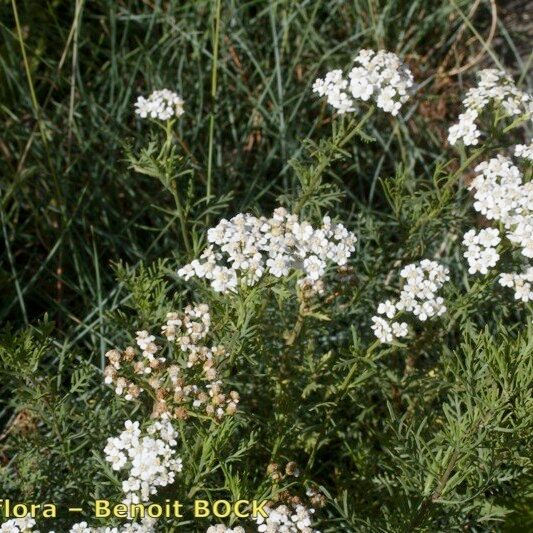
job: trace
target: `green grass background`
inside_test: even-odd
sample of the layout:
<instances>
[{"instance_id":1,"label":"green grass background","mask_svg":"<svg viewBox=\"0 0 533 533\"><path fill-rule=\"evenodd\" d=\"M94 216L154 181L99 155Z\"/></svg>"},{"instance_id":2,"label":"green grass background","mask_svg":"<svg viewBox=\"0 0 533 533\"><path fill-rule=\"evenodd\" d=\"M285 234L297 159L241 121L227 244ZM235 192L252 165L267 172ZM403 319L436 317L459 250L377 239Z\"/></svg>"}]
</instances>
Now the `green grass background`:
<instances>
[{"instance_id":1,"label":"green grass background","mask_svg":"<svg viewBox=\"0 0 533 533\"><path fill-rule=\"evenodd\" d=\"M394 171L397 149L423 177L439 155L446 118L453 115L462 76L439 76L483 51L491 22L490 4L482 1L473 14L471 1L405 0L205 2L149 1L1 1L0 8L1 223L3 248L0 257L0 319L20 326L47 312L71 341L93 348L101 343L94 332L102 308L119 296L110 262L120 259L133 264L175 254L179 230L170 213L161 210L170 202L156 182L129 171L124 160L123 142L145 143L149 129L133 117L134 98L163 86L179 91L186 101L186 114L180 122L181 137L197 170L192 186L205 188L206 170L211 164L214 195L233 194L226 210L228 215L257 206L267 213L275 197L292 187L288 159L299 152L302 139L328 133L330 112L310 93L313 80L330 68L347 65L357 50L363 47L392 49L406 58L425 94L437 93L405 110L418 115L409 126L383 127L385 122L371 124L370 132L379 141L369 149L354 146L350 163L335 169L334 177L347 186L346 220L358 204L378 210L382 202L375 182ZM520 24L521 3L508 3L498 11L497 33L480 63L500 62L523 78L529 29ZM218 51L213 45L218 25ZM27 61L22 58L21 37Z\"/></svg>"}]
</instances>

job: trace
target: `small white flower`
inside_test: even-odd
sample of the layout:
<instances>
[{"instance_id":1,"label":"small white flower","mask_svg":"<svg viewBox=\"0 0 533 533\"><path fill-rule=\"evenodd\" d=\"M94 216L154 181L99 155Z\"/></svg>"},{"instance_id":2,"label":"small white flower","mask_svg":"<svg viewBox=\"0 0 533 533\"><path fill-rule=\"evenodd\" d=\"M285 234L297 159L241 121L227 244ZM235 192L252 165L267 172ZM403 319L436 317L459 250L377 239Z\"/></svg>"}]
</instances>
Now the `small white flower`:
<instances>
[{"instance_id":1,"label":"small white flower","mask_svg":"<svg viewBox=\"0 0 533 533\"><path fill-rule=\"evenodd\" d=\"M70 533L91 533L91 527L90 529L87 523L88 522L83 521L84 522L77 523L72 526L70 530Z\"/></svg>"},{"instance_id":2,"label":"small white flower","mask_svg":"<svg viewBox=\"0 0 533 533\"><path fill-rule=\"evenodd\" d=\"M379 304L377 310L378 314L384 314L389 318L393 318L396 313L396 307L394 303L389 300L386 300L386 301Z\"/></svg>"},{"instance_id":3,"label":"small white flower","mask_svg":"<svg viewBox=\"0 0 533 533\"><path fill-rule=\"evenodd\" d=\"M489 270L496 265L500 257L495 248L500 242L499 232L495 228L481 229L477 234L473 229L464 234L463 243L468 249L464 252L464 256L467 260L469 265L469 273L474 274L478 272L482 274L487 274Z\"/></svg>"},{"instance_id":4,"label":"small white flower","mask_svg":"<svg viewBox=\"0 0 533 533\"><path fill-rule=\"evenodd\" d=\"M533 267L529 267L524 273L504 273L500 275L499 281L500 285L514 289L515 293L515 299L526 303L533 300Z\"/></svg>"},{"instance_id":5,"label":"small white flower","mask_svg":"<svg viewBox=\"0 0 533 533\"><path fill-rule=\"evenodd\" d=\"M520 144L515 146L514 154L516 157L526 159L530 161L533 161L533 142L529 142L531 143L528 145L524 145Z\"/></svg>"},{"instance_id":6,"label":"small white flower","mask_svg":"<svg viewBox=\"0 0 533 533\"><path fill-rule=\"evenodd\" d=\"M400 338L404 337L408 335L408 327L407 323L403 322L399 323L400 322L394 322L390 325L392 326L392 331L394 336Z\"/></svg>"}]
</instances>

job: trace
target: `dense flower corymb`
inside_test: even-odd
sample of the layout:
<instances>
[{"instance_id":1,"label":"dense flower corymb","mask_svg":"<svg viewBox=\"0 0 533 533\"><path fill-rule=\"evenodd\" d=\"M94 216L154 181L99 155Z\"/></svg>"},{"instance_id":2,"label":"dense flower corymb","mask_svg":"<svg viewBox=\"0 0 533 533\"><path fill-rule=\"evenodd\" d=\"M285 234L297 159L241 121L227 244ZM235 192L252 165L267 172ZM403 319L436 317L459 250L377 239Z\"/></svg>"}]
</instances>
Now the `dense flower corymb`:
<instances>
[{"instance_id":1,"label":"dense flower corymb","mask_svg":"<svg viewBox=\"0 0 533 533\"><path fill-rule=\"evenodd\" d=\"M478 144L481 132L476 121L486 107L492 104L502 109L506 115L510 117L524 115L530 116L533 112L533 100L529 94L517 88L513 81L506 73L496 69L485 69L478 73L479 81L478 85L468 91L463 101L464 111L458 118L458 122L450 127L448 138L450 144L455 145L460 139L466 146Z\"/></svg>"},{"instance_id":2,"label":"dense flower corymb","mask_svg":"<svg viewBox=\"0 0 533 533\"><path fill-rule=\"evenodd\" d=\"M125 495L124 503L131 503L135 504L148 501L151 495L156 494L159 487L164 487L174 482L176 473L182 471L182 461L176 454L176 432L168 420L153 423L147 430L147 435L143 436L138 422L126 421L124 431L117 437L109 438L105 447L106 461L110 463L113 469L118 471L126 470L128 477L122 483L122 489Z\"/></svg>"},{"instance_id":3,"label":"dense flower corymb","mask_svg":"<svg viewBox=\"0 0 533 533\"><path fill-rule=\"evenodd\" d=\"M168 120L174 117L180 117L184 112L184 101L179 95L167 89L154 91L147 99L140 95L135 103L135 113L141 118L149 118L158 119L164 121Z\"/></svg>"},{"instance_id":4,"label":"dense flower corymb","mask_svg":"<svg viewBox=\"0 0 533 533\"><path fill-rule=\"evenodd\" d=\"M312 516L314 512L314 508L308 508L303 505L299 504L294 505L290 504L281 504L274 507L264 507L268 517L259 516L255 519L258 525L257 530L260 533L320 533L312 527Z\"/></svg>"},{"instance_id":5,"label":"dense flower corymb","mask_svg":"<svg viewBox=\"0 0 533 533\"><path fill-rule=\"evenodd\" d=\"M429 318L442 315L446 310L443 298L436 294L449 279L449 270L435 261L426 259L418 263L408 265L401 270L400 275L404 280L399 299L394 301L387 300L379 304L377 310L378 315L372 317L372 329L379 340L384 343L391 343L394 339L408 336L408 327L407 323L394 320L402 312L411 313L421 321L425 321Z\"/></svg>"},{"instance_id":6,"label":"dense flower corymb","mask_svg":"<svg viewBox=\"0 0 533 533\"><path fill-rule=\"evenodd\" d=\"M466 248L464 255L469 265L469 273L487 274L490 268L495 267L500 257L496 249L504 236L509 243L520 251L522 263L533 258L533 182L524 180L523 174L510 158L500 155L480 164L475 169L478 174L469 186L474 196L474 209L491 221L497 222L500 227L483 229L477 233L474 229L466 232L462 241ZM531 267L527 267L524 273L511 273L501 274L499 281L502 286L515 289L515 299L527 302L533 299L531 291ZM524 145L520 145L515 148L515 156L529 162L531 147Z\"/></svg>"},{"instance_id":7,"label":"dense flower corymb","mask_svg":"<svg viewBox=\"0 0 533 533\"><path fill-rule=\"evenodd\" d=\"M366 101L373 99L378 107L394 116L398 114L401 107L409 98L409 91L413 85L413 77L411 72L395 53L369 50L364 49L360 51L354 60L355 65L350 71L346 79L341 69L328 72L324 78L316 79L312 90L320 96L325 96L329 104L333 106L340 114L355 111L357 100Z\"/></svg>"},{"instance_id":8,"label":"dense flower corymb","mask_svg":"<svg viewBox=\"0 0 533 533\"><path fill-rule=\"evenodd\" d=\"M208 240L210 244L198 260L194 261L178 270L178 275L187 280L194 276L207 279L215 291L225 293L236 290L239 284L254 285L266 272L277 278L287 276L294 270L302 271L305 276L301 283L316 283L325 273L328 261L340 266L345 264L355 248L356 237L341 224L333 224L329 217L324 217L322 227L315 228L307 222L299 220L297 216L289 213L283 208L277 208L271 218L257 217L250 214L238 214L229 221L224 219L215 227L208 230Z\"/></svg>"},{"instance_id":9,"label":"dense flower corymb","mask_svg":"<svg viewBox=\"0 0 533 533\"><path fill-rule=\"evenodd\" d=\"M489 269L494 267L497 263L500 257L496 249L501 240L497 229L491 228L487 229L483 229L476 233L475 230L470 230L463 236L463 245L468 247L463 256L467 259L469 266L469 273L474 274L478 272L482 274L487 274Z\"/></svg>"}]
</instances>

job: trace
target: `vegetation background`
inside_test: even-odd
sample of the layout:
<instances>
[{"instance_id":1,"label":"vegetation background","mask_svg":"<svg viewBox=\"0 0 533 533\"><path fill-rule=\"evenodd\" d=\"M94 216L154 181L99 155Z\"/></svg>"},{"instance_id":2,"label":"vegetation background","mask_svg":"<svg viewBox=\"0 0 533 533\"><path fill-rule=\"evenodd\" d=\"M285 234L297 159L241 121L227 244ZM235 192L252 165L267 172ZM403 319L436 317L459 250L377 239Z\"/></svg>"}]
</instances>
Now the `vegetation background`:
<instances>
[{"instance_id":1,"label":"vegetation background","mask_svg":"<svg viewBox=\"0 0 533 533\"><path fill-rule=\"evenodd\" d=\"M423 228L414 230L414 208L406 203L415 187L433 186L435 166L454 153L446 147L446 128L459 114L459 102L477 69L502 65L522 87L528 87L533 16L531 2L479 0L221 1L0 0L0 159L1 183L0 319L6 332L3 341L23 359L43 348L35 360L55 377L58 391L64 380L81 391L86 407L97 401L81 378L72 377L81 368L100 369L104 353L120 339L115 312L131 301L131 269L113 267L119 261L132 267L169 258L171 266L183 264L185 256L176 212L170 195L153 178L131 171L125 153L145 145L150 130L133 116L134 98L162 87L176 90L185 98L186 112L177 125L188 172L183 192L196 202L191 209L195 236L205 232L205 186L212 182L211 220L249 210L267 214L278 204L277 198L293 194L298 182L290 160L295 157L307 161L302 141L331 135L331 111L311 94L313 80L330 68L346 66L359 48L388 49L405 58L421 86L416 97L404 108L401 122L376 115L365 127L374 143L357 142L345 148L344 157L327 168L324 179L344 192L334 209L335 216L350 228L360 223L363 216L373 250L359 249L364 275L352 285L374 280L364 297L377 303L382 282L406 242L415 256L431 246L426 240L460 222L456 211L434 212ZM35 383L14 389L15 377L31 369L11 365L0 383L1 459L9 473L4 489L22 493L45 487L52 474L28 463L16 488L9 482L12 444L1 447L14 425L34 427L40 423L34 402L31 413L23 410L35 390ZM526 488L509 505L516 512L498 526L513 531L532 526ZM351 510L338 499L339 528L356 527L350 517L370 505L369 516L381 513L376 502L355 501ZM67 404L51 400L66 434L83 425L84 409L61 413ZM104 409L83 429L84 435L110 435L111 424ZM342 455L361 465L373 450L355 446ZM390 204L392 186L404 189L403 215ZM511 310L490 316L494 324L508 320L518 329L520 322ZM355 320L368 321L372 302L366 312L346 311L346 328ZM389 190L379 180L397 175L399 162L408 182L392 181ZM333 455L321 457L323 472L335 468ZM338 493L354 494L350 483L341 483ZM83 437L68 452L88 446ZM400 502L401 512L410 513L409 504ZM433 221L450 225L437 230ZM464 529L483 527L463 524Z\"/></svg>"}]
</instances>

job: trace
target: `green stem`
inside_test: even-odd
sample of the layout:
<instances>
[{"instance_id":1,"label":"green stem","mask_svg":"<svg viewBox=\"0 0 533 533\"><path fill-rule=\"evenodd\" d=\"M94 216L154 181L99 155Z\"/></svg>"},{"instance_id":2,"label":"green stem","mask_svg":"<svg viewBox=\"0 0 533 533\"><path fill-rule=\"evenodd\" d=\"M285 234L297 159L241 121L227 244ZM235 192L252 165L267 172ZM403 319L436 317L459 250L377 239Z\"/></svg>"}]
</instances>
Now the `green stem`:
<instances>
[{"instance_id":1,"label":"green stem","mask_svg":"<svg viewBox=\"0 0 533 533\"><path fill-rule=\"evenodd\" d=\"M172 180L171 184L171 188L175 203L179 220L180 222L181 231L185 247L188 255L192 254L191 253L191 245L189 237L187 230L187 220L186 215L184 210L177 190L176 181Z\"/></svg>"},{"instance_id":2,"label":"green stem","mask_svg":"<svg viewBox=\"0 0 533 533\"><path fill-rule=\"evenodd\" d=\"M335 409L335 406L329 408L324 418L324 422L312 450L308 460L306 469L309 470L313 464L320 445L320 442L326 434L333 419L332 415ZM343 400L347 392L353 376L359 365L360 360L357 358L348 373L348 374L340 386L338 390L339 395L336 404L337 406ZM366 359L370 358L375 350L380 344L380 340L376 340L366 351Z\"/></svg>"},{"instance_id":3,"label":"green stem","mask_svg":"<svg viewBox=\"0 0 533 533\"><path fill-rule=\"evenodd\" d=\"M191 245L187 229L187 219L185 210L181 202L177 188L176 179L167 171L165 174L165 183L162 184L172 193L175 202L177 213L181 228L181 232L186 250L189 256L191 252ZM165 141L161 150L159 158L162 159L168 157L172 149L174 136L173 130L174 120L168 120L164 126L165 136Z\"/></svg>"},{"instance_id":4,"label":"green stem","mask_svg":"<svg viewBox=\"0 0 533 533\"><path fill-rule=\"evenodd\" d=\"M351 120L346 127L343 122L341 126L342 129L348 132L339 140L335 146L338 151L349 143L361 130L364 125L372 115L375 109L372 105L359 122ZM312 169L312 173L309 179L309 183L315 184L321 177L324 171L329 166L335 155L333 151L329 156L324 159ZM304 188L293 209L294 214L299 214L308 198ZM337 134L338 133L334 133L334 139Z\"/></svg>"},{"instance_id":5,"label":"green stem","mask_svg":"<svg viewBox=\"0 0 533 533\"><path fill-rule=\"evenodd\" d=\"M48 163L53 180L56 193L56 201L64 222L66 221L65 212L65 208L57 175L52 164L48 142L41 118L40 108L37 100L25 47L17 8L16 0L12 0L12 6L18 39L20 44L22 57L30 94L32 105L39 130L46 154Z\"/></svg>"},{"instance_id":6,"label":"green stem","mask_svg":"<svg viewBox=\"0 0 533 533\"><path fill-rule=\"evenodd\" d=\"M302 295L301 291L298 290L299 308L297 319L294 326L292 330L286 334L285 341L287 346L292 346L300 333L304 323L305 317L306 303Z\"/></svg>"},{"instance_id":7,"label":"green stem","mask_svg":"<svg viewBox=\"0 0 533 533\"><path fill-rule=\"evenodd\" d=\"M209 128L208 151L207 179L206 192L207 203L209 203L212 192L213 148L214 133L216 106L217 84L218 57L219 49L220 18L221 6L221 0L217 0L215 8L213 34L212 38L213 52L211 79L211 92L212 108L210 116Z\"/></svg>"}]
</instances>

